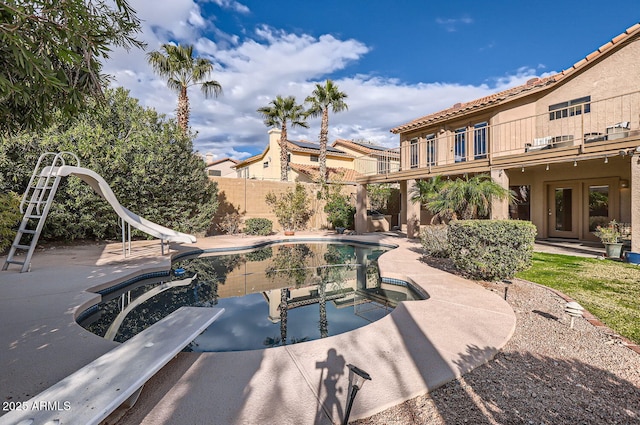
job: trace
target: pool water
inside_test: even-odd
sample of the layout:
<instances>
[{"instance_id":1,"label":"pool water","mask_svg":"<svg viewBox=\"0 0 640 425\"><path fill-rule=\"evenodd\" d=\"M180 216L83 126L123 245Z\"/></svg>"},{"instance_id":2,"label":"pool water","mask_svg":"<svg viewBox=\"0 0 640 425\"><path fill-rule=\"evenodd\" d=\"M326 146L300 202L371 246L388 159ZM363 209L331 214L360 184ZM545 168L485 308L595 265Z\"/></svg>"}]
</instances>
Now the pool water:
<instances>
[{"instance_id":1,"label":"pool water","mask_svg":"<svg viewBox=\"0 0 640 425\"><path fill-rule=\"evenodd\" d=\"M182 306L223 307L226 311L186 349L191 351L210 352L253 350L313 340L347 332L375 321L390 313L400 301L423 299L411 286L399 281L383 282L378 275L377 258L389 248L377 246L348 244L307 243L303 244L278 244L236 254L206 255L178 260L172 266L172 270L185 269L177 275L140 281L117 292L105 295L96 312L79 323L94 333L119 342L125 341Z\"/></svg>"}]
</instances>

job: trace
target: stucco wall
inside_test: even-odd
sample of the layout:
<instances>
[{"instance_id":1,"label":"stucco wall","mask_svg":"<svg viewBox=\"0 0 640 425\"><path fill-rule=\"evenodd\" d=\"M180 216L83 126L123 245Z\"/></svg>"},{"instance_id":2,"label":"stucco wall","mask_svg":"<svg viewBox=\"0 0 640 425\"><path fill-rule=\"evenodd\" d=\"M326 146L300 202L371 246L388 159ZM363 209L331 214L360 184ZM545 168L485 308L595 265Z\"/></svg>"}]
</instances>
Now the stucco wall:
<instances>
[{"instance_id":1,"label":"stucco wall","mask_svg":"<svg viewBox=\"0 0 640 425\"><path fill-rule=\"evenodd\" d=\"M215 219L216 223L228 213L237 212L241 214L244 220L251 218L267 218L273 222L274 231L281 230L277 219L265 201L266 196L270 191L279 194L295 188L295 183L289 182L272 181L248 179L228 179L217 177L211 177L209 179L218 183L218 200L220 204ZM328 225L324 208L325 202L317 199L317 194L320 189L320 185L308 183L302 183L307 190L311 201L310 206L315 211L308 225L308 229L325 229ZM343 194L352 194L353 205L355 205L356 186L346 185L343 188Z\"/></svg>"}]
</instances>

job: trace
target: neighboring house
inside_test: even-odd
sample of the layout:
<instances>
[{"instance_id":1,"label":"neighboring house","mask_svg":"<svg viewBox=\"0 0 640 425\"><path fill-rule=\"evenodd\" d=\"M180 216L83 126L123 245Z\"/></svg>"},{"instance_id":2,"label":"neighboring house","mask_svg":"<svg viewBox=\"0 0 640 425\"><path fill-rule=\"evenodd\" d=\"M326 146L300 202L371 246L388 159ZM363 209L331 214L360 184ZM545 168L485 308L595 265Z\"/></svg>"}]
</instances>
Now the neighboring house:
<instances>
[{"instance_id":1,"label":"neighboring house","mask_svg":"<svg viewBox=\"0 0 640 425\"><path fill-rule=\"evenodd\" d=\"M400 167L400 153L396 150L390 150L382 146L376 145L368 142L339 139L332 144L334 148L339 149L355 157L354 165L354 169L362 174L382 174L399 171Z\"/></svg>"},{"instance_id":2,"label":"neighboring house","mask_svg":"<svg viewBox=\"0 0 640 425\"><path fill-rule=\"evenodd\" d=\"M235 178L237 175L235 167L240 161L230 158L224 158L214 161L212 160L212 156L210 157L211 154L206 154L206 169L209 176L213 176L231 178Z\"/></svg>"},{"instance_id":3,"label":"neighboring house","mask_svg":"<svg viewBox=\"0 0 640 425\"><path fill-rule=\"evenodd\" d=\"M236 165L237 177L242 178L280 181L280 147L279 143L281 131L277 129L269 130L269 143L262 153L246 159ZM289 160L289 171L288 175L289 181L304 182L313 182L318 180L319 168L319 144L303 141L292 141L288 140ZM355 183L356 177L360 176L354 169L354 156L338 148L327 146L327 166L328 182Z\"/></svg>"},{"instance_id":4,"label":"neighboring house","mask_svg":"<svg viewBox=\"0 0 640 425\"><path fill-rule=\"evenodd\" d=\"M518 205L510 207L506 202L493 202L492 217L531 220L538 228L538 238L561 238L581 240L596 240L592 233L597 225L613 220L632 224L632 251L640 251L640 26L637 24L559 74L529 80L526 84L470 102L454 104L451 108L424 116L391 129L400 139L400 169L383 175L371 173L359 179L359 205L366 202L366 184L395 181L400 182L403 195L402 220L410 237L416 236L419 226L420 206L411 203L408 196L415 181L438 175L455 177L470 173L487 173L503 186L513 189L518 197ZM364 217L359 207L357 217Z\"/></svg>"}]
</instances>

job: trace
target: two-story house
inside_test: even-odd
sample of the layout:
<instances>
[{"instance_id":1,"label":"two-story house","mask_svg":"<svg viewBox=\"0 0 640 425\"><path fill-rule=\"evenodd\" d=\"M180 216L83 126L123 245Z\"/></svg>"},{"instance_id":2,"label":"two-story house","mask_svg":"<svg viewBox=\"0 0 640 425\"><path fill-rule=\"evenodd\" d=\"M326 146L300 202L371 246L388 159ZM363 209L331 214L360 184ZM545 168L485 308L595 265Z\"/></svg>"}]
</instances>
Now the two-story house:
<instances>
[{"instance_id":1,"label":"two-story house","mask_svg":"<svg viewBox=\"0 0 640 425\"><path fill-rule=\"evenodd\" d=\"M400 139L400 166L398 171L371 173L359 179L358 206L366 205L366 184L395 181L400 182L403 199L402 221L407 224L408 237L416 237L420 222L420 206L412 203L408 196L415 181L438 175L454 178L465 174L486 173L503 186L514 190L519 199L514 207L503 201L492 204L492 218L508 218L530 220L538 227L538 238L565 238L581 240L596 240L592 233L596 226L614 220L632 225L632 251L640 252L640 24L636 24L559 74L540 78L533 78L523 85L470 102L456 104L447 109L415 119L391 129ZM363 207L358 207L356 230L363 221Z\"/></svg>"}]
</instances>

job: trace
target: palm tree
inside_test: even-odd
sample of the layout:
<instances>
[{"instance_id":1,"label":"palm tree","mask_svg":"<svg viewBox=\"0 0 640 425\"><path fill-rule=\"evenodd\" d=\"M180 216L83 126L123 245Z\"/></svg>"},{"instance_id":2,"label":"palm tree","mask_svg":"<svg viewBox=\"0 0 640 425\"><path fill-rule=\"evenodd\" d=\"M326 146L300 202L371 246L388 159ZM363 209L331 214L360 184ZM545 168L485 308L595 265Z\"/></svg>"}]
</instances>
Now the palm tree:
<instances>
[{"instance_id":1,"label":"palm tree","mask_svg":"<svg viewBox=\"0 0 640 425\"><path fill-rule=\"evenodd\" d=\"M188 87L201 84L201 89L206 98L216 97L222 93L222 86L216 80L206 80L213 70L213 65L210 60L202 58L193 58L193 45L184 45L162 44L164 52L154 51L147 54L148 61L159 75L167 78L168 87L178 93L177 119L179 125L186 134L188 126L190 110L187 92Z\"/></svg>"},{"instance_id":2,"label":"palm tree","mask_svg":"<svg viewBox=\"0 0 640 425\"><path fill-rule=\"evenodd\" d=\"M504 199L508 199L511 203L515 199L513 193L508 189L501 186L490 178L488 174L479 174L469 178L467 174L462 178L446 181L436 195L428 199L426 204L429 209L440 218L451 219L470 219L489 215L491 203L493 198Z\"/></svg>"},{"instance_id":3,"label":"palm tree","mask_svg":"<svg viewBox=\"0 0 640 425\"><path fill-rule=\"evenodd\" d=\"M295 97L291 96L284 98L278 95L275 100L272 100L268 106L262 107L256 111L263 115L264 122L267 127L279 127L281 130L281 135L279 143L280 149L281 177L281 181L287 181L288 177L287 173L288 163L287 134L287 123L290 122L292 127L300 126L305 128L309 127L306 121L306 116L302 106L296 103Z\"/></svg>"},{"instance_id":4,"label":"palm tree","mask_svg":"<svg viewBox=\"0 0 640 425\"><path fill-rule=\"evenodd\" d=\"M317 84L315 89L312 94L305 99L305 103L310 103L310 107L307 113L308 116L317 117L322 116L319 144L320 144L319 166L321 182L326 182L326 158L329 120L328 116L329 108L335 113L348 109L348 107L344 100L348 96L343 92L339 91L338 87L329 79L325 81L325 85Z\"/></svg>"}]
</instances>

